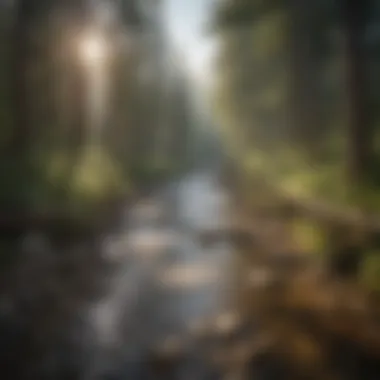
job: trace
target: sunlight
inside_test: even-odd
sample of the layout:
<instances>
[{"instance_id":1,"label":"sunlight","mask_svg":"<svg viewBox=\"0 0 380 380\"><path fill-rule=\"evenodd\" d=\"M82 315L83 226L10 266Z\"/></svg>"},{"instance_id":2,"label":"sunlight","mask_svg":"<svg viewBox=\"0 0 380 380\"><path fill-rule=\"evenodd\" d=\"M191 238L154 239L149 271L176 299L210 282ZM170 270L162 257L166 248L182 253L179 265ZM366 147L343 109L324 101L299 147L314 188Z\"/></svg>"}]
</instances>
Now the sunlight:
<instances>
[{"instance_id":1,"label":"sunlight","mask_svg":"<svg viewBox=\"0 0 380 380\"><path fill-rule=\"evenodd\" d=\"M106 58L107 54L107 49L105 41L100 35L95 34L91 34L84 37L81 41L79 49L80 56L85 63L92 65L97 65Z\"/></svg>"},{"instance_id":2,"label":"sunlight","mask_svg":"<svg viewBox=\"0 0 380 380\"><path fill-rule=\"evenodd\" d=\"M210 36L205 34L204 31L207 27L212 10L212 5L215 0L195 0L191 1L183 0L165 0L165 8L166 26L168 35L176 49L183 53L186 63L186 68L191 78L198 87L208 87L209 83L212 78L212 71L211 62L216 49L216 41Z\"/></svg>"},{"instance_id":3,"label":"sunlight","mask_svg":"<svg viewBox=\"0 0 380 380\"><path fill-rule=\"evenodd\" d=\"M109 43L104 32L101 28L92 27L79 37L78 35L77 46L77 55L80 62L83 66L83 74L86 79L86 88L87 110L86 114L88 131L88 138L87 140L90 145L95 145L99 144L103 127L104 120L106 109L108 81L109 77L107 61L111 54L107 44Z\"/></svg>"}]
</instances>

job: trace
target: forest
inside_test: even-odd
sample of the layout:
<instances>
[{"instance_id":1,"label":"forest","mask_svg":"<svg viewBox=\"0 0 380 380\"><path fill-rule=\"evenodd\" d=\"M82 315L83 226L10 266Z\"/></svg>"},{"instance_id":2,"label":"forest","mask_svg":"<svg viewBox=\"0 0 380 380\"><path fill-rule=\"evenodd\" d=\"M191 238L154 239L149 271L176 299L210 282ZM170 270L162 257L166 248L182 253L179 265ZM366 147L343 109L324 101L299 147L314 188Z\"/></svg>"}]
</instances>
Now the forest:
<instances>
[{"instance_id":1,"label":"forest","mask_svg":"<svg viewBox=\"0 0 380 380\"><path fill-rule=\"evenodd\" d=\"M157 20L159 13L150 15L134 2L123 2L120 9L109 19L96 15L96 10L85 1L31 1L1 2L1 72L2 178L6 178L1 189L1 213L6 217L7 209L14 217L16 210L30 215L45 214L57 219L63 213L77 212L81 215L111 200L128 194L158 178L172 175L186 164L186 156L181 160L172 160L180 152L186 152L189 96L186 92L186 79L179 68L166 68L169 50ZM166 78L170 69L174 72L168 82ZM167 107L174 102L176 107Z\"/></svg>"},{"instance_id":2,"label":"forest","mask_svg":"<svg viewBox=\"0 0 380 380\"><path fill-rule=\"evenodd\" d=\"M228 146L230 164L240 196L254 209L266 207L281 216L285 208L296 239L303 249L316 253L326 252L329 260L335 255L332 265L351 275L363 275L363 281L376 288L379 284L378 234L379 190L378 174L379 166L379 104L379 7L376 1L283 1L254 1L234 0L223 2L216 9L212 31L220 37L221 45L215 68L218 79L212 97L219 128ZM347 260L340 257L339 251L353 251Z\"/></svg>"},{"instance_id":3,"label":"forest","mask_svg":"<svg viewBox=\"0 0 380 380\"><path fill-rule=\"evenodd\" d=\"M169 3L183 4L177 11L189 16L200 3L193 0L55 0L0 0L0 378L6 380L149 380L166 379L375 380L380 375L380 3L375 0L203 0L214 5L202 33L216 41L217 51L211 62L211 79L200 86L190 69L188 58L199 53L173 44L164 16Z\"/></svg>"}]
</instances>

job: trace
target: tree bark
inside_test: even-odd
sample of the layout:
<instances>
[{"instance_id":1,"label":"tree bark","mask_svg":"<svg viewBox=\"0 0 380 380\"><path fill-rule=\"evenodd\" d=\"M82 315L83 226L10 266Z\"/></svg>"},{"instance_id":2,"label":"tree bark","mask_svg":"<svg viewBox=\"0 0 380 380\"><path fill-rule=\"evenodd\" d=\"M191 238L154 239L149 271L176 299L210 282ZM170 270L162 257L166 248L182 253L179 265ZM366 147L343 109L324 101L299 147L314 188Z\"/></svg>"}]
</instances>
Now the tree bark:
<instances>
[{"instance_id":1,"label":"tree bark","mask_svg":"<svg viewBox=\"0 0 380 380\"><path fill-rule=\"evenodd\" d=\"M21 156L24 155L30 146L31 137L30 114L30 109L28 101L27 76L31 55L31 45L30 41L32 25L31 14L27 1L20 0L17 7L13 35L13 43L12 72L13 84L12 82L13 112L13 134L10 146L11 153Z\"/></svg>"},{"instance_id":2,"label":"tree bark","mask_svg":"<svg viewBox=\"0 0 380 380\"><path fill-rule=\"evenodd\" d=\"M345 42L347 91L348 101L348 140L347 175L352 184L358 184L368 180L372 149L372 133L368 109L368 97L366 71L366 55L363 38L364 37L366 16L369 8L369 0L358 1L354 0L342 0L341 5Z\"/></svg>"},{"instance_id":3,"label":"tree bark","mask_svg":"<svg viewBox=\"0 0 380 380\"><path fill-rule=\"evenodd\" d=\"M319 68L314 46L318 28L318 24L314 21L316 18L317 7L302 0L293 0L290 2L289 55L289 80L290 102L289 107L290 115L289 120L291 135L292 139L298 142L310 151L318 151L322 131L321 126L321 116L318 102L319 94L318 83Z\"/></svg>"}]
</instances>

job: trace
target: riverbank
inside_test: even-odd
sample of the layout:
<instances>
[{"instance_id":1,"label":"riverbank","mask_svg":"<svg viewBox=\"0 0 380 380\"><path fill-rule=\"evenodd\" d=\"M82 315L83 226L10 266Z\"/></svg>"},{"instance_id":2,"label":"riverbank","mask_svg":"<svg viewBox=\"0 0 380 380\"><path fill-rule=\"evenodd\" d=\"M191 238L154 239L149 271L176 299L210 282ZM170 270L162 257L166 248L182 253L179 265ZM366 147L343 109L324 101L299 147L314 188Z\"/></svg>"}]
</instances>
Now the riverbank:
<instances>
[{"instance_id":1,"label":"riverbank","mask_svg":"<svg viewBox=\"0 0 380 380\"><path fill-rule=\"evenodd\" d=\"M256 320L271 340L266 352L275 352L290 368L292 379L374 379L380 376L380 309L378 299L370 292L353 280L339 278L327 270L322 261L299 249L291 237L289 226L284 220L271 216L247 214L246 210L239 209L240 224L254 236L249 245L240 250L238 256L240 284L241 291L239 301L242 312L249 319Z\"/></svg>"}]
</instances>

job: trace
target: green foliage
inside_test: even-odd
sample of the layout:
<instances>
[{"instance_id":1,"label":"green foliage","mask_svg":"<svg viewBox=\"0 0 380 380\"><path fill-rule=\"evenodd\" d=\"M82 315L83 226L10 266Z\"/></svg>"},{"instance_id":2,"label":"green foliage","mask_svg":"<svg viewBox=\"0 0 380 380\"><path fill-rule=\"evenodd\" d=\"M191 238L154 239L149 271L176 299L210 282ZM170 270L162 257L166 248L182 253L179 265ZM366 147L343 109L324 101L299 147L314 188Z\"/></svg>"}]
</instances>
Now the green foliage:
<instances>
[{"instance_id":1,"label":"green foliage","mask_svg":"<svg viewBox=\"0 0 380 380\"><path fill-rule=\"evenodd\" d=\"M88 89L89 67L83 62L79 63L75 43L86 36L81 32L88 26L83 18L83 2L67 2L68 12L64 12L66 4L48 1L32 3L28 0L20 0L12 18L12 9L0 6L0 152L2 156L0 170L3 180L0 187L0 205L2 210L57 211L70 209L78 213L86 213L111 199L129 195L136 187L146 183L153 184L172 177L180 171L186 146L186 136L190 123L188 111L190 99L181 71L171 85L173 89L172 93L166 94L166 84L161 81L161 72L154 71L151 78L141 78L141 66L150 60L154 69L165 53L142 41L139 46L131 44L127 50L117 42L123 29L137 27L143 32L152 28L146 22L145 11L136 6L136 2L123 2L119 5L123 20L113 28L101 31L110 47L102 74L107 82L104 100L104 117L96 121L101 131L95 144L88 122L90 118ZM19 161L8 147L11 136L16 148L24 143L21 139L27 133L30 137L26 143L25 156ZM19 33L19 44L26 49L17 49L12 44L12 31ZM164 146L159 140L163 127L170 141ZM17 103L11 95L13 89L18 91ZM13 65L23 72L13 76ZM157 163L157 155L163 156L163 162ZM79 34L73 40L71 35L79 30ZM161 101L165 98L171 107ZM16 84L15 78L22 78Z\"/></svg>"},{"instance_id":2,"label":"green foliage","mask_svg":"<svg viewBox=\"0 0 380 380\"><path fill-rule=\"evenodd\" d=\"M219 5L215 24L221 45L214 99L214 111L224 137L225 146L249 175L264 179L279 190L295 197L310 198L315 197L330 200L342 204L352 204L378 209L377 180L378 165L373 159L372 183L360 184L355 187L347 179L347 164L349 155L355 154L348 145L346 97L343 70L344 57L336 41L338 28L336 8L327 1L313 1L305 7L293 7L291 3L273 0L265 1L233 0Z\"/></svg>"},{"instance_id":3,"label":"green foliage","mask_svg":"<svg viewBox=\"0 0 380 380\"><path fill-rule=\"evenodd\" d=\"M362 263L361 272L361 280L364 285L368 288L376 292L380 292L380 251L374 251L369 253L368 253Z\"/></svg>"},{"instance_id":4,"label":"green foliage","mask_svg":"<svg viewBox=\"0 0 380 380\"><path fill-rule=\"evenodd\" d=\"M261 0L255 0L249 1L243 0L227 1L218 9L214 22L214 26L217 30L222 29L226 29L244 27L252 25L261 15L283 6L285 0L273 0L269 1Z\"/></svg>"},{"instance_id":5,"label":"green foliage","mask_svg":"<svg viewBox=\"0 0 380 380\"><path fill-rule=\"evenodd\" d=\"M52 184L59 184L66 187L68 191L67 197L71 200L92 202L101 200L107 197L117 196L128 192L128 187L121 168L107 153L99 147L93 146L89 146L82 151L80 160L75 165L69 172L69 177L65 177L67 165L70 163L70 155L66 154L56 154L49 162L47 169L47 174L48 182Z\"/></svg>"},{"instance_id":6,"label":"green foliage","mask_svg":"<svg viewBox=\"0 0 380 380\"><path fill-rule=\"evenodd\" d=\"M328 240L326 232L320 224L304 219L299 219L292 222L292 229L294 240L302 252L306 254L313 254L317 257L326 252L328 248Z\"/></svg>"},{"instance_id":7,"label":"green foliage","mask_svg":"<svg viewBox=\"0 0 380 380\"><path fill-rule=\"evenodd\" d=\"M33 203L33 199L35 194L35 183L31 183L31 179L25 176L25 167L22 163L15 160L7 159L3 158L0 162L0 173L2 178L0 196L0 204L2 209L10 210L18 205L21 207Z\"/></svg>"},{"instance_id":8,"label":"green foliage","mask_svg":"<svg viewBox=\"0 0 380 380\"><path fill-rule=\"evenodd\" d=\"M214 30L219 38L220 48L216 71L217 78L214 89L213 110L238 179L238 191L246 206L255 210L265 210L270 215L282 215L283 204L288 197L305 205L309 201L316 201L342 211L359 209L370 215L380 213L379 147L379 114L377 105L379 97L379 43L375 49L374 40L379 41L379 31L380 14L373 2L334 2L313 0L308 2L232 0L218 4ZM328 215L321 222L321 216L294 219L293 212L286 215L290 233L301 250L327 259L324 254L344 255L349 249L350 234L343 233L337 238L339 250L331 237L335 229L344 225L347 231L356 231L345 219L332 226ZM379 252L372 252L363 259L362 280L369 287L380 291ZM360 252L365 252L372 243L359 239ZM360 13L368 6L373 6L373 15ZM349 12L343 12L343 4L352 6Z\"/></svg>"}]
</instances>

